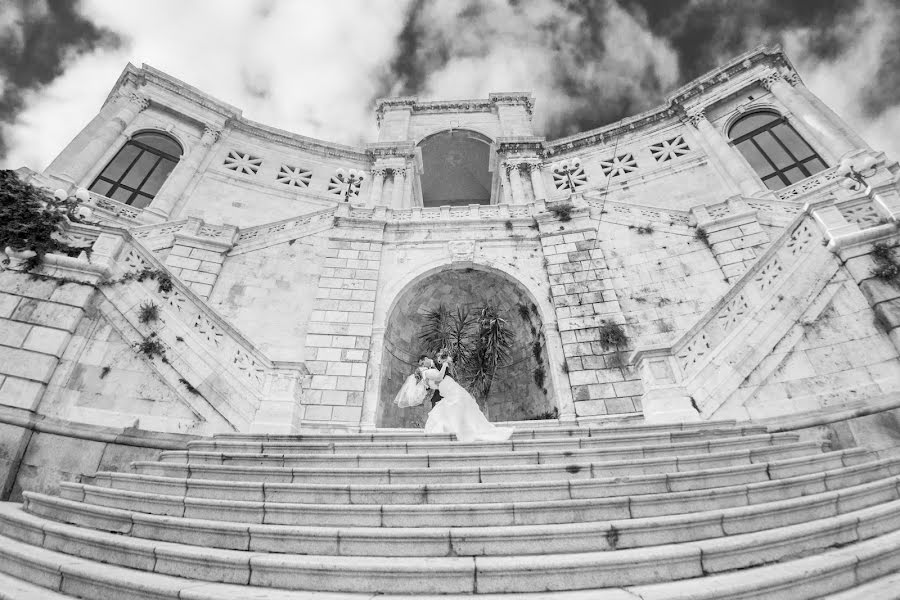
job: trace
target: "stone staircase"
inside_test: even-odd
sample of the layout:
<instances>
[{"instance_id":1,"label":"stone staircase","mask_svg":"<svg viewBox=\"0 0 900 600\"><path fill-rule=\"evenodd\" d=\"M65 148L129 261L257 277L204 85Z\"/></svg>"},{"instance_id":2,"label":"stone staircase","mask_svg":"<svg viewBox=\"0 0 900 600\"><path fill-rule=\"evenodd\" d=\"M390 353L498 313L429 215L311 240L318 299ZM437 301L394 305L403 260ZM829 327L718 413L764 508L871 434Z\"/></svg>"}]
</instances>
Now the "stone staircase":
<instances>
[{"instance_id":1,"label":"stone staircase","mask_svg":"<svg viewBox=\"0 0 900 600\"><path fill-rule=\"evenodd\" d=\"M158 460L132 463L130 472L101 472L61 486L61 497L25 492L25 504L0 503L0 598L287 599L330 600L379 597L505 597L620 600L679 598L894 598L900 575L900 457L879 458L861 448L832 451L826 442L801 440L797 433L769 433L765 427L723 421L672 425L612 424L603 421L570 426L531 424L519 428L510 442L465 444L402 429L360 434L250 435L227 434L188 443L186 450L162 452Z\"/></svg>"}]
</instances>

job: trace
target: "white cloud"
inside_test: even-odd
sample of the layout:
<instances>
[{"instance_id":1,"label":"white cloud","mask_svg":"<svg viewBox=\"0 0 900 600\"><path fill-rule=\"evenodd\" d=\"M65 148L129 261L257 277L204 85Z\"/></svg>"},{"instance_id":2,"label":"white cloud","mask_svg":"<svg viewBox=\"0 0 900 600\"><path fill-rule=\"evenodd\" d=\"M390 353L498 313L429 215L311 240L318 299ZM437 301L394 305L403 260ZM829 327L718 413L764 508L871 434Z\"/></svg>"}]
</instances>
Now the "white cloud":
<instances>
[{"instance_id":1,"label":"white cloud","mask_svg":"<svg viewBox=\"0 0 900 600\"><path fill-rule=\"evenodd\" d=\"M124 2L120 0L87 0L81 9L89 19L130 39L130 44L118 51L100 51L75 59L58 79L27 98L26 108L7 131L10 147L4 166L43 169L96 113L127 62L151 65L243 110L245 117L301 134L346 143L355 143L375 137L375 124L370 101L377 89L372 74L393 55L395 38L404 19L407 4L393 0L343 0L335 2L229 2L209 0L155 0L151 2Z\"/></svg>"}]
</instances>

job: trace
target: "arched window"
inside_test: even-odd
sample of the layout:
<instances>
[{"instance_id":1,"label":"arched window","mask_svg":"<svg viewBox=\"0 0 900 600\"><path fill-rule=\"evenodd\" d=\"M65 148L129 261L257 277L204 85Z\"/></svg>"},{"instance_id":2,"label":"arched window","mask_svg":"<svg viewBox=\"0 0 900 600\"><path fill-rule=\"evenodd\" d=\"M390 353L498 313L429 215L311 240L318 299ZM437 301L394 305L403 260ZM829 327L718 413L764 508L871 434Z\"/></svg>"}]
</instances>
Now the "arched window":
<instances>
[{"instance_id":1,"label":"arched window","mask_svg":"<svg viewBox=\"0 0 900 600\"><path fill-rule=\"evenodd\" d=\"M471 204L491 204L492 174L489 169L491 149L491 142L487 137L473 131L463 130L451 130L437 133L426 138L419 145L422 155L423 170L421 181L424 207L453 206L465 206Z\"/></svg>"},{"instance_id":2,"label":"arched window","mask_svg":"<svg viewBox=\"0 0 900 600\"><path fill-rule=\"evenodd\" d=\"M170 136L156 132L143 132L134 135L120 150L91 185L89 190L124 203L141 209L150 203L178 161L182 153L180 145Z\"/></svg>"},{"instance_id":3,"label":"arched window","mask_svg":"<svg viewBox=\"0 0 900 600\"><path fill-rule=\"evenodd\" d=\"M777 190L802 180L826 168L824 161L817 154L798 134L782 115L772 112L767 111L751 113L739 119L730 129L729 136L734 144L748 161L769 189Z\"/></svg>"}]
</instances>

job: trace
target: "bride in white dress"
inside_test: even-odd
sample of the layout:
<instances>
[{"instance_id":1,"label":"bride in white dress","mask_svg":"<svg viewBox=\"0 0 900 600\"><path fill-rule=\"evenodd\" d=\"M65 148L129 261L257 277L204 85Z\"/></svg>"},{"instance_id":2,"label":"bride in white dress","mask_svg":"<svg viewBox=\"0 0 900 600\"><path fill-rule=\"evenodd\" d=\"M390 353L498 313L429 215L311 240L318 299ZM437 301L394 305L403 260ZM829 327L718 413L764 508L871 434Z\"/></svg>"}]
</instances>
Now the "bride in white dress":
<instances>
[{"instance_id":1,"label":"bride in white dress","mask_svg":"<svg viewBox=\"0 0 900 600\"><path fill-rule=\"evenodd\" d=\"M489 441L504 441L510 438L514 430L513 428L496 427L487 420L479 408L475 399L446 372L452 360L448 358L443 361L441 369L435 369L432 359L423 359L416 374L410 376L395 400L397 406L413 406L415 402L421 403L430 389L439 391L442 397L441 401L430 411L424 429L426 433L453 433L460 442Z\"/></svg>"}]
</instances>

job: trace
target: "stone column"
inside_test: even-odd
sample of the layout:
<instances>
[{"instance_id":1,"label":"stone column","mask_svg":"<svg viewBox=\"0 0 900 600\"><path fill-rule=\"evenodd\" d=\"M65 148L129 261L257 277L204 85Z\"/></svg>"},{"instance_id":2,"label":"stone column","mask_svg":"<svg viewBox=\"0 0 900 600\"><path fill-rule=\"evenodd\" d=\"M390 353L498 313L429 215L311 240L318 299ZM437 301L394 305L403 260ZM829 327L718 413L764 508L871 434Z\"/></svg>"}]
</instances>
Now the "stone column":
<instances>
[{"instance_id":1,"label":"stone column","mask_svg":"<svg viewBox=\"0 0 900 600\"><path fill-rule=\"evenodd\" d=\"M385 168L376 168L372 170L373 179L370 190L369 205L374 207L375 206L382 206L382 197L384 182Z\"/></svg>"},{"instance_id":2,"label":"stone column","mask_svg":"<svg viewBox=\"0 0 900 600\"><path fill-rule=\"evenodd\" d=\"M741 194L747 197L756 197L769 191L755 172L738 155L739 151L728 143L725 138L707 119L704 111L698 111L689 115L688 120L696 129L708 146L713 155L714 160L720 161L725 171L738 187Z\"/></svg>"},{"instance_id":3,"label":"stone column","mask_svg":"<svg viewBox=\"0 0 900 600\"><path fill-rule=\"evenodd\" d=\"M772 93L778 101L782 103L789 112L806 126L822 147L829 153L832 162L836 162L844 155L854 150L858 149L858 145L844 132L837 127L815 106L805 97L796 90L780 73L773 71L760 80L760 84Z\"/></svg>"},{"instance_id":4,"label":"stone column","mask_svg":"<svg viewBox=\"0 0 900 600\"><path fill-rule=\"evenodd\" d=\"M527 165L530 175L530 177L534 194L535 202L545 200L547 197L541 170L540 164L536 163L530 163Z\"/></svg>"},{"instance_id":5,"label":"stone column","mask_svg":"<svg viewBox=\"0 0 900 600\"><path fill-rule=\"evenodd\" d=\"M511 184L512 199L511 204L525 204L525 193L520 170L520 165L517 163L506 163L505 168Z\"/></svg>"},{"instance_id":6,"label":"stone column","mask_svg":"<svg viewBox=\"0 0 900 600\"><path fill-rule=\"evenodd\" d=\"M210 152L211 148L219 138L220 132L208 126L204 130L199 145L195 146L189 153L180 160L146 211L158 216L164 220L168 219L173 209L189 184L196 175L202 162Z\"/></svg>"},{"instance_id":7,"label":"stone column","mask_svg":"<svg viewBox=\"0 0 900 600\"><path fill-rule=\"evenodd\" d=\"M393 174L394 188L393 186L392 208L398 209L401 208L405 208L404 202L405 190L405 168L393 168Z\"/></svg>"},{"instance_id":8,"label":"stone column","mask_svg":"<svg viewBox=\"0 0 900 600\"><path fill-rule=\"evenodd\" d=\"M77 184L85 186L91 183L84 180L100 159L115 143L117 139L131 123L138 114L149 106L149 99L135 93L117 95L111 103L111 116L96 133L91 141L74 157L70 157L70 162L63 169L63 175L68 177Z\"/></svg>"}]
</instances>

